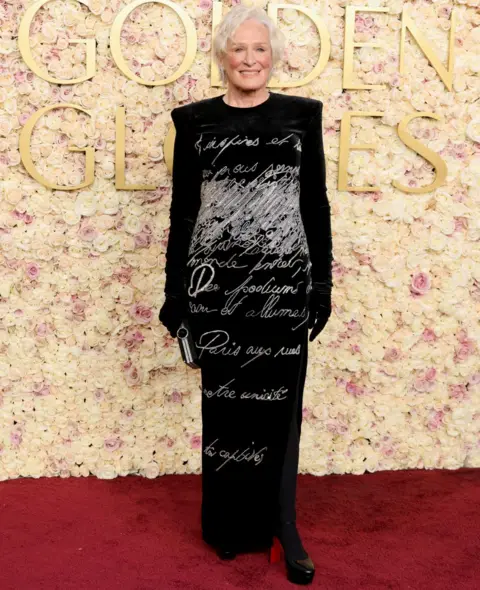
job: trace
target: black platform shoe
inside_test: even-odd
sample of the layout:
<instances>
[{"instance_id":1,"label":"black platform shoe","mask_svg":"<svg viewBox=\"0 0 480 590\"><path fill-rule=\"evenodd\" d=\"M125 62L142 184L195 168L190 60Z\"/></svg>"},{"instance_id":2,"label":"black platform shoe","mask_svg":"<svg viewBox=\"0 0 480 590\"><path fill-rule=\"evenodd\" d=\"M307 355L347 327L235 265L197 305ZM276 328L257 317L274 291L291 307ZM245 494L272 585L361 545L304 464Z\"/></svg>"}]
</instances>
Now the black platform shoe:
<instances>
[{"instance_id":1,"label":"black platform shoe","mask_svg":"<svg viewBox=\"0 0 480 590\"><path fill-rule=\"evenodd\" d=\"M282 527L275 532L269 558L270 563L274 563L279 562L283 551L287 572L287 578L290 582L301 585L305 585L310 584L313 580L315 572L315 567L313 562L303 548L297 531L295 522L287 522L282 524Z\"/></svg>"},{"instance_id":2,"label":"black platform shoe","mask_svg":"<svg viewBox=\"0 0 480 590\"><path fill-rule=\"evenodd\" d=\"M217 547L216 550L218 557L223 560L231 560L235 559L237 555L235 551L228 548L221 547Z\"/></svg>"}]
</instances>

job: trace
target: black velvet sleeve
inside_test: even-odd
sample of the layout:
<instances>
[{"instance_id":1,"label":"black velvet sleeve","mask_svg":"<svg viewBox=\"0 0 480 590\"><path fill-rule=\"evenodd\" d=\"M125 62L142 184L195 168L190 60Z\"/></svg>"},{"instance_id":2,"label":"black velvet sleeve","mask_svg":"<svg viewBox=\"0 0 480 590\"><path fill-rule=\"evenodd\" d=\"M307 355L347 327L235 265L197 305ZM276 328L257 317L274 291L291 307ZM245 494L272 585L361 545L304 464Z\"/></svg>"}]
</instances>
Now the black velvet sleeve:
<instances>
[{"instance_id":1,"label":"black velvet sleeve","mask_svg":"<svg viewBox=\"0 0 480 590\"><path fill-rule=\"evenodd\" d=\"M323 142L322 120L323 104L317 101L302 142L302 147L300 173L300 205L302 218L306 233L312 266L311 270L312 274L313 289L321 296L321 305L329 315L330 311L332 283L332 243L330 206L327 193L326 178L326 169Z\"/></svg>"},{"instance_id":2,"label":"black velvet sleeve","mask_svg":"<svg viewBox=\"0 0 480 590\"><path fill-rule=\"evenodd\" d=\"M200 206L201 177L197 154L194 143L194 129L190 105L173 109L171 116L176 129L172 178L172 193L170 211L170 227L166 255L165 271L166 275L165 288L165 296L185 301L186 287L184 278L189 247L192 234Z\"/></svg>"}]
</instances>

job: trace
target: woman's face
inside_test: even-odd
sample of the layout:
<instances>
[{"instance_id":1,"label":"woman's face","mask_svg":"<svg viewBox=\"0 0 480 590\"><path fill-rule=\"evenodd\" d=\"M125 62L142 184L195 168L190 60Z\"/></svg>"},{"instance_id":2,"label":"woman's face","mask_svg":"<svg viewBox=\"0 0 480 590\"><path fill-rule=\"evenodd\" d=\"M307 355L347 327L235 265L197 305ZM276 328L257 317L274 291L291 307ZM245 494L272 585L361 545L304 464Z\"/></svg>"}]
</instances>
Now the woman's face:
<instances>
[{"instance_id":1,"label":"woman's face","mask_svg":"<svg viewBox=\"0 0 480 590\"><path fill-rule=\"evenodd\" d=\"M245 21L238 27L227 45L227 50L223 60L223 65L228 82L243 90L257 90L266 86L269 79L272 66L272 53L269 36L269 32L266 26L252 19Z\"/></svg>"}]
</instances>

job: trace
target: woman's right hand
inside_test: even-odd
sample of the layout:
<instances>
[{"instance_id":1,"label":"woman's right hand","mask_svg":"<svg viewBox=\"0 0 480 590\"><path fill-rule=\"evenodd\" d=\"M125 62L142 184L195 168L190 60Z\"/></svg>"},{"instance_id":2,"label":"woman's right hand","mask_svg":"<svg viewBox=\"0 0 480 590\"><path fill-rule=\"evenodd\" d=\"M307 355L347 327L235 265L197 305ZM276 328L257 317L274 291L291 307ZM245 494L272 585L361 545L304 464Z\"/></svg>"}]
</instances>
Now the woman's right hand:
<instances>
[{"instance_id":1,"label":"woman's right hand","mask_svg":"<svg viewBox=\"0 0 480 590\"><path fill-rule=\"evenodd\" d=\"M176 339L178 329L186 315L186 304L181 298L170 295L167 295L164 303L159 313L159 321L165 326L172 337Z\"/></svg>"}]
</instances>

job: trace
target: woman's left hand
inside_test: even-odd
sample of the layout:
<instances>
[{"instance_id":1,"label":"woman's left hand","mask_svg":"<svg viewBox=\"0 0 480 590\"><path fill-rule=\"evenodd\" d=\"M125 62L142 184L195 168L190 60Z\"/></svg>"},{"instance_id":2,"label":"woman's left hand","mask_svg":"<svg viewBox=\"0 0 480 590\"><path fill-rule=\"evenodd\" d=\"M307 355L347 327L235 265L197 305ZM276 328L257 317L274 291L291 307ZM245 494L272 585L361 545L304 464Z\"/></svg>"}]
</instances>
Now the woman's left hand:
<instances>
[{"instance_id":1,"label":"woman's left hand","mask_svg":"<svg viewBox=\"0 0 480 590\"><path fill-rule=\"evenodd\" d=\"M311 342L320 334L328 322L330 316L320 316L312 320L311 324L311 330L309 340Z\"/></svg>"},{"instance_id":2,"label":"woman's left hand","mask_svg":"<svg viewBox=\"0 0 480 590\"><path fill-rule=\"evenodd\" d=\"M312 342L322 331L328 322L331 312L331 293L330 289L326 289L314 284L314 287L310 295L308 327L311 331L309 337L309 341Z\"/></svg>"}]
</instances>

